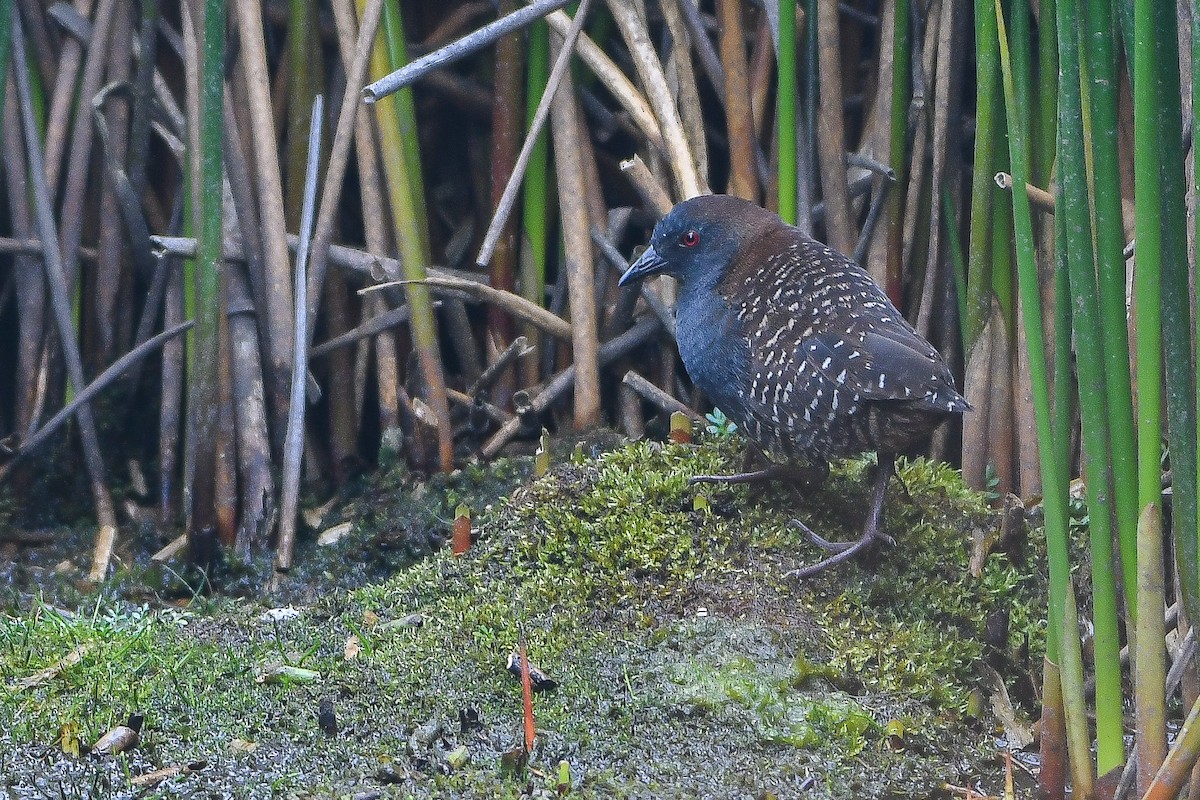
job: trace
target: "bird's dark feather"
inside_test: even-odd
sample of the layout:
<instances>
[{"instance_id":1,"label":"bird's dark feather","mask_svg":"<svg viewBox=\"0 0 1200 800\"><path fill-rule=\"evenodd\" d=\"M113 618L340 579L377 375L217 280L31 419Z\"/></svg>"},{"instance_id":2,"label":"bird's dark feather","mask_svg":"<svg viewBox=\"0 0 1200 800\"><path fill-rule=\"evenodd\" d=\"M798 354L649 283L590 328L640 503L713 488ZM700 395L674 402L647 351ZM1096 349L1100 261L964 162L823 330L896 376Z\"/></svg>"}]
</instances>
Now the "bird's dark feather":
<instances>
[{"instance_id":1,"label":"bird's dark feather","mask_svg":"<svg viewBox=\"0 0 1200 800\"><path fill-rule=\"evenodd\" d=\"M970 407L955 389L950 369L935 348L909 324L868 274L850 259L787 225L776 215L745 200L720 195L694 198L678 205L655 227L651 247L623 274L622 283L664 272L679 279L676 329L680 355L695 384L764 451L776 457L819 463L831 458L878 450L879 466L863 536L823 561L798 572L803 577L852 557L881 537L884 497L897 455L912 447L945 419ZM761 473L725 477L741 480Z\"/></svg>"},{"instance_id":2,"label":"bird's dark feather","mask_svg":"<svg viewBox=\"0 0 1200 800\"><path fill-rule=\"evenodd\" d=\"M936 349L913 329L867 272L850 259L788 225L772 213L737 198L711 196L681 203L656 229L653 245L664 261L663 270L679 278L678 333L681 356L695 383L762 448L785 457L814 461L876 449L896 452L912 445L946 417L970 408L954 387L951 372ZM683 246L681 237L689 231L699 232L699 246Z\"/></svg>"}]
</instances>

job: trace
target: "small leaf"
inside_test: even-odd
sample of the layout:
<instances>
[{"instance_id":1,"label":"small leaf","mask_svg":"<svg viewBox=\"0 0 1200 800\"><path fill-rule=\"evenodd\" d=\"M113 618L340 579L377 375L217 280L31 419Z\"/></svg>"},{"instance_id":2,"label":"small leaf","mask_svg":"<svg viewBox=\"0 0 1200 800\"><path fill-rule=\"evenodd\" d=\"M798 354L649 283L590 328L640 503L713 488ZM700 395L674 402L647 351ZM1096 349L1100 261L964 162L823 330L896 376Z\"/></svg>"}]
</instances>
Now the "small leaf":
<instances>
[{"instance_id":1,"label":"small leaf","mask_svg":"<svg viewBox=\"0 0 1200 800\"><path fill-rule=\"evenodd\" d=\"M318 537L317 542L318 546L329 546L337 542L352 530L352 522L342 522L323 531Z\"/></svg>"},{"instance_id":2,"label":"small leaf","mask_svg":"<svg viewBox=\"0 0 1200 800\"><path fill-rule=\"evenodd\" d=\"M60 728L58 743L63 753L70 756L78 758L81 753L83 745L79 733L79 727L77 722L69 722L63 724Z\"/></svg>"},{"instance_id":3,"label":"small leaf","mask_svg":"<svg viewBox=\"0 0 1200 800\"><path fill-rule=\"evenodd\" d=\"M548 472L550 464L550 436L547 430L543 429L539 441L539 445L535 453L534 466L534 477L542 477Z\"/></svg>"},{"instance_id":4,"label":"small leaf","mask_svg":"<svg viewBox=\"0 0 1200 800\"><path fill-rule=\"evenodd\" d=\"M269 684L296 683L313 683L319 681L321 677L320 672L313 670L287 665L272 665L265 668L256 678L256 682Z\"/></svg>"},{"instance_id":5,"label":"small leaf","mask_svg":"<svg viewBox=\"0 0 1200 800\"><path fill-rule=\"evenodd\" d=\"M347 639L344 646L344 660L348 661L356 658L362 653L362 646L358 636L352 634Z\"/></svg>"}]
</instances>

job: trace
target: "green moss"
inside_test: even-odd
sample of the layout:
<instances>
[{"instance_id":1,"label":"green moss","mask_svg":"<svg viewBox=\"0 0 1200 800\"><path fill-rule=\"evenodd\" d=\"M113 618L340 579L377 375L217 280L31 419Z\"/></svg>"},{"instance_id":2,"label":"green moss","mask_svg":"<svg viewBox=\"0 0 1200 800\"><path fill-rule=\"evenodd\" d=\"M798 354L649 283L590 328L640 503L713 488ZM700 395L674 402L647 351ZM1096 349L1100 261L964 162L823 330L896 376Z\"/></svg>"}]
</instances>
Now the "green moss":
<instances>
[{"instance_id":1,"label":"green moss","mask_svg":"<svg viewBox=\"0 0 1200 800\"><path fill-rule=\"evenodd\" d=\"M24 619L0 618L0 675L6 676L4 701L0 703L0 725L18 740L45 742L65 726L77 731L83 740L90 742L133 712L143 711L156 720L171 719L177 733L186 736L200 730L211 735L213 725L226 718L217 713L220 700L230 697L220 690L228 684L224 678L248 671L254 652L226 650L188 638L185 630L194 616L171 610L155 612L137 607L125 610L101 609L90 617L67 618L47 608ZM25 688L13 681L59 664L71 654L78 657L35 686Z\"/></svg>"},{"instance_id":2,"label":"green moss","mask_svg":"<svg viewBox=\"0 0 1200 800\"><path fill-rule=\"evenodd\" d=\"M0 719L18 740L48 743L66 720L93 734L134 709L147 713L146 767L205 757L224 776L252 768L272 790L341 793L394 781L416 796L517 796L524 784L501 775L500 758L522 738L521 688L504 667L523 630L531 659L560 685L534 700L539 734L532 761L547 776L561 759L570 762L579 797L724 797L765 792L794 796L810 774L826 777L816 796L839 796L850 785L858 797L922 796L946 780L980 781L991 731L973 728L961 713L978 661L992 655L983 632L1000 606L1025 623L1036 616L1037 579L994 554L978 580L967 575L967 546L972 530L996 520L953 471L920 460L900 468L914 502L894 486L887 505L887 528L898 542L869 565L850 564L799 585L785 573L822 556L789 521L794 514L830 538L855 535L865 501L867 462L841 464L824 487L801 498L789 487L690 486L691 476L739 469L736 438L715 436L695 445L632 444L594 458L569 459L486 510L474 492L494 480L518 480L523 465L498 478L479 468L430 482L422 497L401 500L443 531L457 502L472 501L478 542L461 558L442 551L386 581L346 594L331 592L290 622L267 623L254 606L219 605L211 616L143 613L111 621L100 614L69 621L50 613L0 621L0 664L8 683L55 661L81 641L98 642L80 663L39 688L0 693ZM356 510L358 525L397 525L403 474L391 472ZM317 683L259 683L255 676L269 663L287 663L320 672ZM329 740L315 726L316 705L332 697L345 734ZM450 771L445 757L466 745L470 762ZM884 730L901 726L911 747L894 748ZM259 743L252 753L229 751L232 738ZM346 641L354 636L360 652L347 659Z\"/></svg>"},{"instance_id":3,"label":"green moss","mask_svg":"<svg viewBox=\"0 0 1200 800\"><path fill-rule=\"evenodd\" d=\"M386 585L359 592L359 601L405 613L434 604L436 618L475 631L465 658L502 657L505 644L515 642L519 616L539 617L541 626L531 637L548 663L585 658L595 649L629 645L591 637L582 622L617 628L652 648L647 670L675 663L665 676L693 687L682 698L699 708L736 707L751 712L748 719L759 740L808 744L818 740L852 750L861 746L829 732L842 719L850 736L862 737L847 720L859 718L845 709L830 711L828 702L796 699L790 688L816 676L850 690L925 703L945 720L956 719L974 685L975 666L988 652L983 637L989 616L1003 606L1020 625L1036 617L1029 610L1039 595L1035 576L1021 573L1002 554L990 558L979 581L966 573L971 528L995 523L992 514L951 469L919 460L900 470L916 505L889 501L889 529L898 532L899 545L870 570L850 566L798 588L781 579L782 572L817 555L787 521L788 493L774 488L751 503L749 490L688 486L691 475L731 470L732 454L724 439L697 447L636 443L586 464L567 464L521 491L482 520L482 542L465 560L437 559ZM720 613L724 625L762 624L781 603L791 607L784 631L811 626L808 641L783 662L798 665L789 675L762 671L762 665L739 660L673 663L667 655L677 619L703 604ZM827 487L805 505L837 514L861 506L866 462L852 462L836 472ZM710 493L716 513L692 511L697 490ZM414 649L454 647L452 635L433 642L414 642ZM459 586L460 595L449 601L440 592L445 585ZM1016 628L1011 637L1022 640L1031 630ZM814 728L813 719L826 719L826 728ZM510 594L494 593L509 581ZM846 527L859 524L851 512Z\"/></svg>"}]
</instances>

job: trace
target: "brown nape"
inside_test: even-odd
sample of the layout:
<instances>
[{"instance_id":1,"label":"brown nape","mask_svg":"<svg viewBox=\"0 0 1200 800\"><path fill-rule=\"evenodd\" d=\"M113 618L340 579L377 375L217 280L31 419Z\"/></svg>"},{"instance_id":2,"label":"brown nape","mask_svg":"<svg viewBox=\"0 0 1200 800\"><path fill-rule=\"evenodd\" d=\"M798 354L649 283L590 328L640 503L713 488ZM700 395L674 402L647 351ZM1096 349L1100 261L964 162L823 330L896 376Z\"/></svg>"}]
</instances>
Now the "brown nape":
<instances>
[{"instance_id":1,"label":"brown nape","mask_svg":"<svg viewBox=\"0 0 1200 800\"><path fill-rule=\"evenodd\" d=\"M694 217L702 227L707 223L723 224L739 241L739 255L726 269L722 283L742 282L760 269L762 264L778 245L778 237L786 236L789 228L778 215L749 201L729 195L708 195L688 201L695 207Z\"/></svg>"},{"instance_id":2,"label":"brown nape","mask_svg":"<svg viewBox=\"0 0 1200 800\"><path fill-rule=\"evenodd\" d=\"M735 297L739 287L754 279L770 260L783 257L795 243L795 237L799 232L795 229L785 225L782 220L764 209L758 209L765 213L757 217L738 258L731 262L719 287L720 291L728 297Z\"/></svg>"}]
</instances>

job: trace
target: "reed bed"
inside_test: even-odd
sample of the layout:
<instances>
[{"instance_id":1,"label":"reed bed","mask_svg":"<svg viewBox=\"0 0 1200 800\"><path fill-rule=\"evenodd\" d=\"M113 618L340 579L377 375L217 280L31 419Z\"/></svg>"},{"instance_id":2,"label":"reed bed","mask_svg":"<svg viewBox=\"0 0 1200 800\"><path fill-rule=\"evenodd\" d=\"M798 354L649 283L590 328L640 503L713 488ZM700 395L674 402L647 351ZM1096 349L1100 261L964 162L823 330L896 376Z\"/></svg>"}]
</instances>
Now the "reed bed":
<instances>
[{"instance_id":1,"label":"reed bed","mask_svg":"<svg viewBox=\"0 0 1200 800\"><path fill-rule=\"evenodd\" d=\"M97 531L92 578L102 579L121 531L149 516L165 540L184 535L195 555L221 547L290 568L300 493L326 494L377 462L381 446L396 451L417 475L537 447L541 433L608 425L639 437L679 409L706 411L674 354L670 282L618 290L617 275L671 203L709 190L740 194L857 258L956 367L974 412L935 435L929 453L959 464L971 484L1042 510L1051 587L1042 696L1042 790L1088 797L1111 771L1156 798L1182 787L1200 748L1193 716L1168 751L1167 688L1195 710L1200 691L1187 621L1200 617L1200 530L1197 509L1197 404L1193 131L1200 18L1193 5L1093 0L1002 2L645 0L429 3L419 0L253 2L90 0L56 4L0 3L3 204L0 225L0 488L20 498L65 472L65 487L89 493ZM1070 528L1086 521L1090 595L1075 594ZM1136 705L1137 745L1127 752L1125 702ZM1096 632L1081 649L1079 616ZM411 70L398 87L384 84L400 68Z\"/></svg>"},{"instance_id":2,"label":"reed bed","mask_svg":"<svg viewBox=\"0 0 1200 800\"><path fill-rule=\"evenodd\" d=\"M103 575L119 525L110 487L126 485L131 470L150 474L156 526L252 555L275 550L279 568L289 567L299 490L329 491L375 461L381 442L393 442L418 474L529 447L540 431L609 425L640 435L664 395L700 407L672 350L671 285L622 293L614 284L619 271L661 213L677 200L716 189L748 196L858 255L931 336L961 357L958 310L940 215L958 206L959 142L968 97L960 68L922 73L939 49L965 65L966 17L946 10L927 20L901 8L761 8L735 2L650 6L630 0L564 10L565 1L503 6L331 2L162 4L106 0L73 8L22 3L0 20L13 87L4 97L6 200L0 347L10 368L0 380L1 479L19 490L82 454L105 546L96 553L94 575ZM397 92L363 103L361 87L433 52L439 65ZM479 44L460 58L440 49L482 29ZM957 434L949 431L935 446L942 457L958 459ZM523 17L502 36L488 35L489 23ZM104 409L99 433L92 406Z\"/></svg>"}]
</instances>

